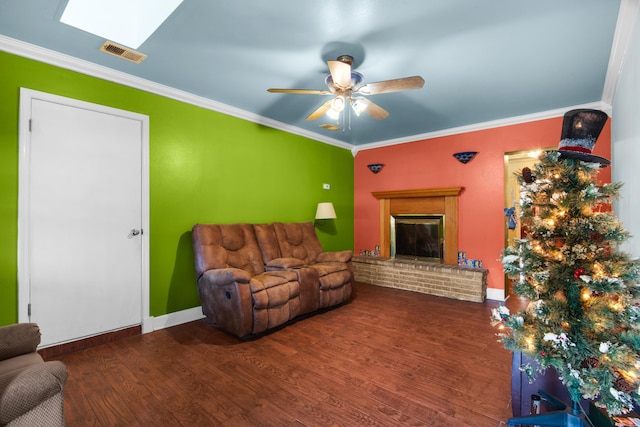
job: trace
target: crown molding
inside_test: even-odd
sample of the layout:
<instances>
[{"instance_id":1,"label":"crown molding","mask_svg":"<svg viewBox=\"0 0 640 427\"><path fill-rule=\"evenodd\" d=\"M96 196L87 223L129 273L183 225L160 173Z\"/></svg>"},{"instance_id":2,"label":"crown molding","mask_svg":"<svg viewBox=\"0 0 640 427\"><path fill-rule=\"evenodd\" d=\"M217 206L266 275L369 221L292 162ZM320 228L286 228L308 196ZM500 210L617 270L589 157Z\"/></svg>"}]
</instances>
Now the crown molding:
<instances>
[{"instance_id":1,"label":"crown molding","mask_svg":"<svg viewBox=\"0 0 640 427\"><path fill-rule=\"evenodd\" d=\"M613 105L615 93L623 65L624 59L634 28L640 9L640 0L621 0L614 37L602 94L602 102L608 105Z\"/></svg>"},{"instance_id":2,"label":"crown molding","mask_svg":"<svg viewBox=\"0 0 640 427\"><path fill-rule=\"evenodd\" d=\"M297 127L293 126L203 97L144 79L100 65L51 50L20 41L0 34L0 50L9 53L87 75L182 102L269 127L331 145L350 150L352 149L352 145L348 143Z\"/></svg>"},{"instance_id":3,"label":"crown molding","mask_svg":"<svg viewBox=\"0 0 640 427\"><path fill-rule=\"evenodd\" d=\"M361 150L365 150L418 141L484 130L548 119L558 117L562 117L567 111L579 108L600 109L610 114L611 107L601 102L595 102L557 109L491 121L436 131L389 140L382 141L361 145L352 149L354 156Z\"/></svg>"},{"instance_id":4,"label":"crown molding","mask_svg":"<svg viewBox=\"0 0 640 427\"><path fill-rule=\"evenodd\" d=\"M624 54L640 7L640 0L622 0L617 25L622 29L617 28L605 84L602 101L586 104L480 123L381 141L360 145L355 145L262 116L203 97L144 79L100 65L5 36L0 34L0 50L48 64L165 97L268 127L348 150L355 157L359 151L447 136L536 121L561 116L568 110L576 108L594 108L601 109L611 115L613 97Z\"/></svg>"}]
</instances>

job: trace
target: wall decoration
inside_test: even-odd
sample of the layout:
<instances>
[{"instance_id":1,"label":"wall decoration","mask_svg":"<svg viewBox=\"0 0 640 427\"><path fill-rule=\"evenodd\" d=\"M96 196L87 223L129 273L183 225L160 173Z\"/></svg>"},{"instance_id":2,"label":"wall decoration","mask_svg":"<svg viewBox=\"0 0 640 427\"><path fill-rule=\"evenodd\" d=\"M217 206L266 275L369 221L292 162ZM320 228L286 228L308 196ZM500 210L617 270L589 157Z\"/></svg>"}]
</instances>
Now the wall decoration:
<instances>
[{"instance_id":1,"label":"wall decoration","mask_svg":"<svg viewBox=\"0 0 640 427\"><path fill-rule=\"evenodd\" d=\"M478 152L468 151L466 152L462 152L454 153L453 156L459 161L464 164L468 163L470 161L476 156Z\"/></svg>"},{"instance_id":2,"label":"wall decoration","mask_svg":"<svg viewBox=\"0 0 640 427\"><path fill-rule=\"evenodd\" d=\"M515 230L517 226L516 209L515 205L516 206L514 194L514 190L512 188L511 193L512 203L512 207L510 208L504 208L504 213L505 215L508 219L507 224L508 222L508 229L511 230Z\"/></svg>"},{"instance_id":3,"label":"wall decoration","mask_svg":"<svg viewBox=\"0 0 640 427\"><path fill-rule=\"evenodd\" d=\"M384 164L377 163L375 164L370 164L366 166L375 174L379 173L382 169L384 166Z\"/></svg>"},{"instance_id":4,"label":"wall decoration","mask_svg":"<svg viewBox=\"0 0 640 427\"><path fill-rule=\"evenodd\" d=\"M507 222L509 230L513 230L517 227L517 222L515 212L515 207L510 207L512 208L504 208L504 212L506 217L508 218Z\"/></svg>"}]
</instances>

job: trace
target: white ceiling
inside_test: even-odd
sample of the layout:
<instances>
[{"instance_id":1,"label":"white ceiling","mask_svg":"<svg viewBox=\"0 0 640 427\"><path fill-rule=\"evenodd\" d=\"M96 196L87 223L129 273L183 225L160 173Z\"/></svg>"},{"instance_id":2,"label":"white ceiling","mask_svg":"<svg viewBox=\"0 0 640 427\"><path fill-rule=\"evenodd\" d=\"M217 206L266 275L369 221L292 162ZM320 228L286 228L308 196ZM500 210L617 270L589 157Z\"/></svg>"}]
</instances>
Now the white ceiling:
<instances>
[{"instance_id":1,"label":"white ceiling","mask_svg":"<svg viewBox=\"0 0 640 427\"><path fill-rule=\"evenodd\" d=\"M557 115L574 106L611 104L626 42L637 13L638 0L323 0L187 0L136 50L149 56L142 64L135 64L99 51L104 39L60 22L66 0L1 0L0 5L0 50L17 53L171 96L259 123L333 144L355 149L413 140L454 131ZM304 118L328 99L323 96L267 93L269 87L325 90L324 78L328 73L326 61L343 54L354 56L354 69L364 75L365 83L416 75L422 76L426 83L423 89L370 96L371 100L391 112L389 117L379 122L366 115L351 118L351 130L328 131L318 126L332 121L326 117L311 122Z\"/></svg>"}]
</instances>

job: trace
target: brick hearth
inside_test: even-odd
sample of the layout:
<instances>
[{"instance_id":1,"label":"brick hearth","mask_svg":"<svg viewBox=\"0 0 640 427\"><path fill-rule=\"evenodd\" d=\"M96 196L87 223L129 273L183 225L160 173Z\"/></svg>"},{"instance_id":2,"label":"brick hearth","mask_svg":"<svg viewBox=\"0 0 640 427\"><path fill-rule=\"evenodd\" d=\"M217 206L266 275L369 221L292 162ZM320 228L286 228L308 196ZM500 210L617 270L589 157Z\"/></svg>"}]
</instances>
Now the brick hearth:
<instances>
[{"instance_id":1,"label":"brick hearth","mask_svg":"<svg viewBox=\"0 0 640 427\"><path fill-rule=\"evenodd\" d=\"M353 261L355 280L363 283L418 292L463 300L478 302L482 302L486 299L487 278L488 270L451 265L420 261L359 256L354 256Z\"/></svg>"}]
</instances>

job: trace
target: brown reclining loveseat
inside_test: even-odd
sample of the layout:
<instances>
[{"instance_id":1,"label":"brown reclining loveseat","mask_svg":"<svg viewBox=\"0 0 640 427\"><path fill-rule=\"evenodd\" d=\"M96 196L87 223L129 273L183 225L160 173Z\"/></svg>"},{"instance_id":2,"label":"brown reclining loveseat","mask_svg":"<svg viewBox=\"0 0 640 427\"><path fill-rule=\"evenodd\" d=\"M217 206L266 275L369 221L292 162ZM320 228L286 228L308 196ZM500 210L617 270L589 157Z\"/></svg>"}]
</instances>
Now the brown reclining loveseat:
<instances>
[{"instance_id":1,"label":"brown reclining loveseat","mask_svg":"<svg viewBox=\"0 0 640 427\"><path fill-rule=\"evenodd\" d=\"M210 324L240 337L259 334L308 313L340 304L349 300L353 289L352 251L324 252L311 222L300 223L246 224L198 224L193 227L192 236L199 294L204 313Z\"/></svg>"}]
</instances>

